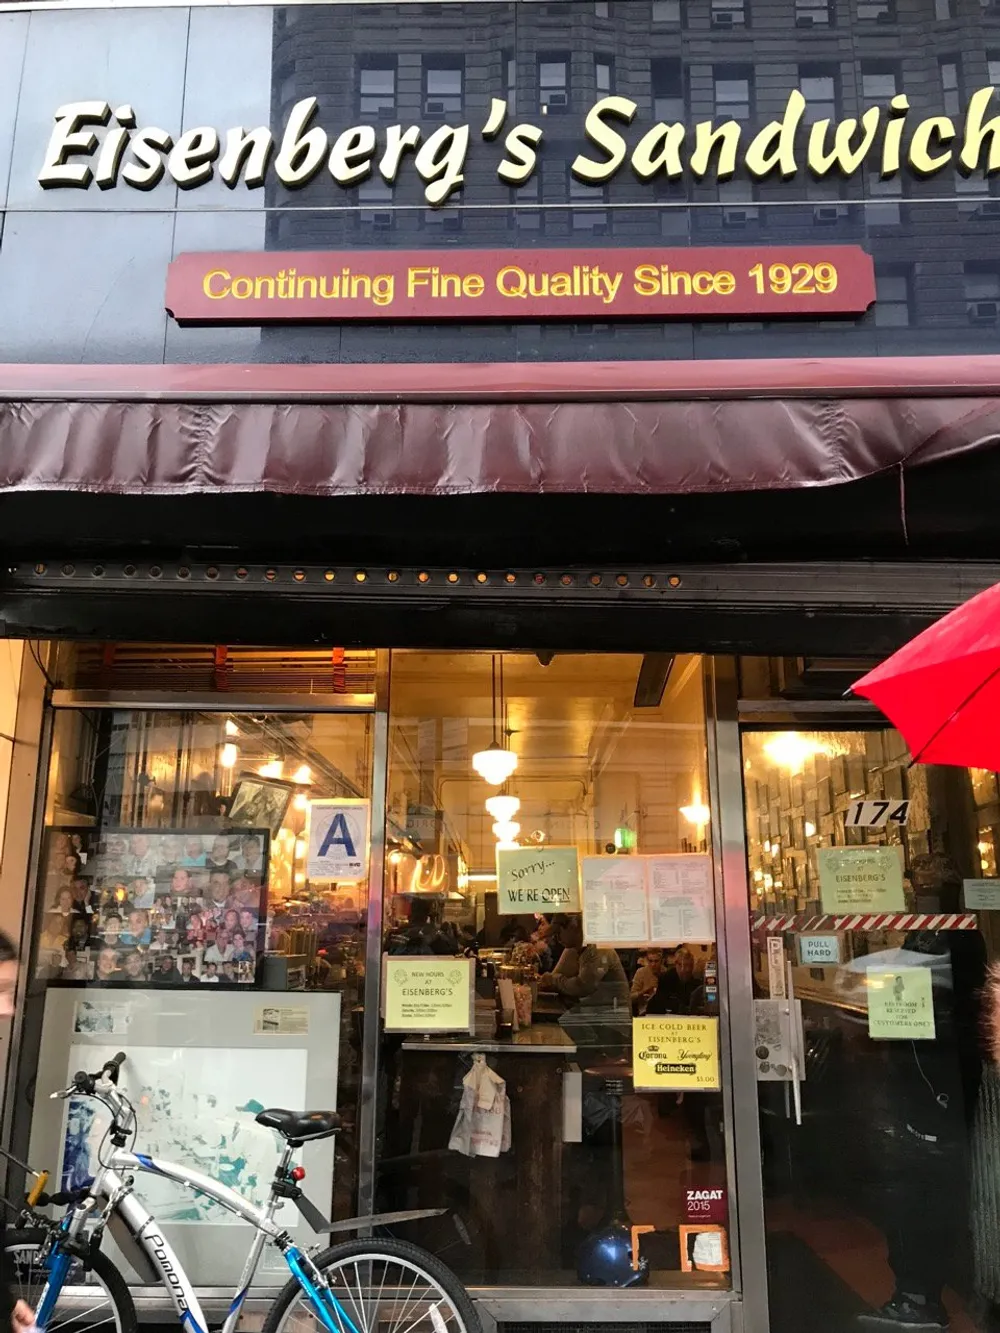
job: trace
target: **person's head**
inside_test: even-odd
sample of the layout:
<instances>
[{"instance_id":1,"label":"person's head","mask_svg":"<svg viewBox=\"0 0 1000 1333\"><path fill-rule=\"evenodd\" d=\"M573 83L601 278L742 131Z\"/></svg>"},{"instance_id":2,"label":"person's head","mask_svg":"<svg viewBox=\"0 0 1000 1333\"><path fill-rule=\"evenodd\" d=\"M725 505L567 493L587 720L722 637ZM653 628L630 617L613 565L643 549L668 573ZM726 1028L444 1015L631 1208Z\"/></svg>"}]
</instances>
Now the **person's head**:
<instances>
[{"instance_id":1,"label":"person's head","mask_svg":"<svg viewBox=\"0 0 1000 1333\"><path fill-rule=\"evenodd\" d=\"M216 945L221 950L229 946L230 942L230 932L223 926L219 926L216 933Z\"/></svg>"},{"instance_id":2,"label":"person's head","mask_svg":"<svg viewBox=\"0 0 1000 1333\"><path fill-rule=\"evenodd\" d=\"M205 965L205 971L207 976L212 977L216 976L219 968L215 962L210 962Z\"/></svg>"},{"instance_id":3,"label":"person's head","mask_svg":"<svg viewBox=\"0 0 1000 1333\"><path fill-rule=\"evenodd\" d=\"M179 866L173 873L171 877L170 888L170 892L180 895L185 895L190 892L191 878L187 869Z\"/></svg>"},{"instance_id":4,"label":"person's head","mask_svg":"<svg viewBox=\"0 0 1000 1333\"><path fill-rule=\"evenodd\" d=\"M256 930L256 918L254 913L250 909L245 909L239 912L239 921L240 927L245 936L249 936Z\"/></svg>"},{"instance_id":5,"label":"person's head","mask_svg":"<svg viewBox=\"0 0 1000 1333\"><path fill-rule=\"evenodd\" d=\"M203 918L201 912L195 911L190 914L188 921L188 932L198 932L202 930L203 926Z\"/></svg>"},{"instance_id":6,"label":"person's head","mask_svg":"<svg viewBox=\"0 0 1000 1333\"><path fill-rule=\"evenodd\" d=\"M562 947L572 949L579 949L583 942L583 934L582 917L577 914L559 914L553 918L553 933Z\"/></svg>"},{"instance_id":7,"label":"person's head","mask_svg":"<svg viewBox=\"0 0 1000 1333\"><path fill-rule=\"evenodd\" d=\"M70 939L73 944L77 946L85 946L89 937L89 929L88 924L83 918L76 918L71 922L70 933Z\"/></svg>"},{"instance_id":8,"label":"person's head","mask_svg":"<svg viewBox=\"0 0 1000 1333\"><path fill-rule=\"evenodd\" d=\"M249 870L261 865L261 843L258 837L251 835L244 838L241 845L241 849L244 865Z\"/></svg>"},{"instance_id":9,"label":"person's head","mask_svg":"<svg viewBox=\"0 0 1000 1333\"><path fill-rule=\"evenodd\" d=\"M134 900L140 900L148 894L149 890L149 882L144 878L137 878L132 880L129 889L129 895Z\"/></svg>"},{"instance_id":10,"label":"person's head","mask_svg":"<svg viewBox=\"0 0 1000 1333\"><path fill-rule=\"evenodd\" d=\"M231 933L237 929L239 925L239 914L237 910L233 909L228 909L224 915L222 923L225 929Z\"/></svg>"},{"instance_id":11,"label":"person's head","mask_svg":"<svg viewBox=\"0 0 1000 1333\"><path fill-rule=\"evenodd\" d=\"M230 889L230 882L228 874L224 871L215 871L210 876L209 893L213 902L217 904L223 903L229 895Z\"/></svg>"},{"instance_id":12,"label":"person's head","mask_svg":"<svg viewBox=\"0 0 1000 1333\"><path fill-rule=\"evenodd\" d=\"M688 980L693 976L695 967L693 954L687 949L681 946L674 954L673 965L678 977L682 980Z\"/></svg>"},{"instance_id":13,"label":"person's head","mask_svg":"<svg viewBox=\"0 0 1000 1333\"><path fill-rule=\"evenodd\" d=\"M223 835L218 835L213 840L210 855L210 860L217 864L223 864L229 860L230 853L229 846L229 841L227 837Z\"/></svg>"},{"instance_id":14,"label":"person's head","mask_svg":"<svg viewBox=\"0 0 1000 1333\"><path fill-rule=\"evenodd\" d=\"M181 961L181 965L180 969L182 977L186 979L191 977L193 973L193 964L190 958L185 957Z\"/></svg>"},{"instance_id":15,"label":"person's head","mask_svg":"<svg viewBox=\"0 0 1000 1333\"><path fill-rule=\"evenodd\" d=\"M142 954L137 951L133 951L127 954L125 961L125 972L130 979L136 979L144 976L144 959Z\"/></svg>"},{"instance_id":16,"label":"person's head","mask_svg":"<svg viewBox=\"0 0 1000 1333\"><path fill-rule=\"evenodd\" d=\"M106 978L114 974L119 968L119 953L113 948L105 947L100 950L97 962L97 973L99 977Z\"/></svg>"},{"instance_id":17,"label":"person's head","mask_svg":"<svg viewBox=\"0 0 1000 1333\"><path fill-rule=\"evenodd\" d=\"M74 878L78 875L81 867L80 857L74 852L71 851L66 853L63 857L62 867L64 872Z\"/></svg>"},{"instance_id":18,"label":"person's head","mask_svg":"<svg viewBox=\"0 0 1000 1333\"><path fill-rule=\"evenodd\" d=\"M222 974L226 980L234 980L236 975L235 966L232 962L223 963Z\"/></svg>"},{"instance_id":19,"label":"person's head","mask_svg":"<svg viewBox=\"0 0 1000 1333\"><path fill-rule=\"evenodd\" d=\"M150 845L148 836L141 834L135 834L132 839L132 852L135 857L140 858L145 857L148 853L150 849Z\"/></svg>"},{"instance_id":20,"label":"person's head","mask_svg":"<svg viewBox=\"0 0 1000 1333\"><path fill-rule=\"evenodd\" d=\"M110 941L117 940L122 930L122 918L116 913L110 913L103 918L103 932L105 939Z\"/></svg>"},{"instance_id":21,"label":"person's head","mask_svg":"<svg viewBox=\"0 0 1000 1333\"><path fill-rule=\"evenodd\" d=\"M67 887L60 889L56 899L55 910L64 913L69 913L72 909L74 905L74 900L72 891Z\"/></svg>"},{"instance_id":22,"label":"person's head","mask_svg":"<svg viewBox=\"0 0 1000 1333\"><path fill-rule=\"evenodd\" d=\"M168 954L164 954L159 961L159 971L162 973L170 973L174 970L175 962L174 958Z\"/></svg>"},{"instance_id":23,"label":"person's head","mask_svg":"<svg viewBox=\"0 0 1000 1333\"><path fill-rule=\"evenodd\" d=\"M16 947L10 937L0 930L0 1017L11 1017L14 1012L14 1000L17 977L18 955Z\"/></svg>"},{"instance_id":24,"label":"person's head","mask_svg":"<svg viewBox=\"0 0 1000 1333\"><path fill-rule=\"evenodd\" d=\"M67 970L72 970L76 966L78 958L77 949L70 940L64 948L65 966Z\"/></svg>"},{"instance_id":25,"label":"person's head","mask_svg":"<svg viewBox=\"0 0 1000 1333\"><path fill-rule=\"evenodd\" d=\"M129 913L128 922L129 933L136 936L142 935L149 928L149 920L148 913L143 909L134 909Z\"/></svg>"},{"instance_id":26,"label":"person's head","mask_svg":"<svg viewBox=\"0 0 1000 1333\"><path fill-rule=\"evenodd\" d=\"M231 936L234 951L239 952L243 952L246 946L245 937L241 931L237 930Z\"/></svg>"},{"instance_id":27,"label":"person's head","mask_svg":"<svg viewBox=\"0 0 1000 1333\"><path fill-rule=\"evenodd\" d=\"M77 906L82 906L88 902L90 891L90 887L87 880L82 878L78 878L74 880L72 887L72 894L74 902Z\"/></svg>"},{"instance_id":28,"label":"person's head","mask_svg":"<svg viewBox=\"0 0 1000 1333\"><path fill-rule=\"evenodd\" d=\"M663 968L663 949L653 948L655 949L647 949L645 955L645 965L658 974Z\"/></svg>"},{"instance_id":29,"label":"person's head","mask_svg":"<svg viewBox=\"0 0 1000 1333\"><path fill-rule=\"evenodd\" d=\"M411 925L421 926L429 923L432 919L431 904L425 899L415 898L411 901L409 919Z\"/></svg>"},{"instance_id":30,"label":"person's head","mask_svg":"<svg viewBox=\"0 0 1000 1333\"><path fill-rule=\"evenodd\" d=\"M191 836L186 839L185 846L185 853L188 858L195 859L201 857L204 853L201 836Z\"/></svg>"}]
</instances>

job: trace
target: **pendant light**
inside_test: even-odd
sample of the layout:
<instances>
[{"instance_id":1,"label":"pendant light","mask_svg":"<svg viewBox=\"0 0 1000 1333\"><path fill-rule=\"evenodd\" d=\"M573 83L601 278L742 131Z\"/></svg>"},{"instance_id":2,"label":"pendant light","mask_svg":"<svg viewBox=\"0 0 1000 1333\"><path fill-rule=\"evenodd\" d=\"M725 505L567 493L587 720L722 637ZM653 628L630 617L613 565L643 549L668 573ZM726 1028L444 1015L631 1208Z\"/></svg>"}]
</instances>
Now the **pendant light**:
<instances>
[{"instance_id":1,"label":"pendant light","mask_svg":"<svg viewBox=\"0 0 1000 1333\"><path fill-rule=\"evenodd\" d=\"M488 797L485 802L485 809L496 821L503 822L511 821L517 813L520 807L520 799L513 795L499 794Z\"/></svg>"},{"instance_id":2,"label":"pendant light","mask_svg":"<svg viewBox=\"0 0 1000 1333\"><path fill-rule=\"evenodd\" d=\"M494 654L491 661L492 718L492 742L486 749L476 752L472 757L473 768L489 785L498 787L503 785L517 767L518 756L499 742L497 727L498 701L497 658ZM499 706L503 718L503 660L501 654L500 661L499 686Z\"/></svg>"}]
</instances>

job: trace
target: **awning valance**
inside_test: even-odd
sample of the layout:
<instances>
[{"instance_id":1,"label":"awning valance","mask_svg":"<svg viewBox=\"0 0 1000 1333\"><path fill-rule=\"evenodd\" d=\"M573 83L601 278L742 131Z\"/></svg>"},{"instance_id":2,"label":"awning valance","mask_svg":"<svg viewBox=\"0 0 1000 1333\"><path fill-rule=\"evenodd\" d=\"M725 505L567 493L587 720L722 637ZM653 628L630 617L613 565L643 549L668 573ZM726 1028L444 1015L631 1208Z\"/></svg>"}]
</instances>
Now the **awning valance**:
<instances>
[{"instance_id":1,"label":"awning valance","mask_svg":"<svg viewBox=\"0 0 1000 1333\"><path fill-rule=\"evenodd\" d=\"M258 492L308 496L367 495L577 494L682 495L827 486L968 454L1000 441L1000 357L848 360L385 366L0 366L0 492L55 491L174 496Z\"/></svg>"}]
</instances>

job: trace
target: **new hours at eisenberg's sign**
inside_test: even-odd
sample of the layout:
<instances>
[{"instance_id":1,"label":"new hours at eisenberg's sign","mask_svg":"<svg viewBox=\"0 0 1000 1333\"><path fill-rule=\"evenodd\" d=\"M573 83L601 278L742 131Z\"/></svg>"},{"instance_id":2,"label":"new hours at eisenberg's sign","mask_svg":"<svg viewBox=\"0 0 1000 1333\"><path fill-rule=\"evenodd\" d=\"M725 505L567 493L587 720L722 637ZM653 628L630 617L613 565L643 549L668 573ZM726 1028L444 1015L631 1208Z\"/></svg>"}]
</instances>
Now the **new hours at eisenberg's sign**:
<instances>
[{"instance_id":1,"label":"new hours at eisenberg's sign","mask_svg":"<svg viewBox=\"0 0 1000 1333\"><path fill-rule=\"evenodd\" d=\"M261 188L270 180L288 189L300 189L326 171L339 186L352 188L376 173L391 185L410 164L423 183L427 203L440 207L461 187L473 135L495 146L497 179L507 187L519 187L534 174L544 139L543 128L527 122L512 124L507 102L494 97L482 125L443 125L426 134L420 125L355 125L332 132L321 123L317 97L296 101L280 129L200 126L182 131L142 124L135 106L98 100L71 102L59 108L37 179L42 188L111 189L121 185L149 191L166 179L189 191L217 178L229 187ZM790 93L782 116L753 134L737 121L640 124L638 103L621 96L605 96L590 109L583 122L581 148L570 164L580 181L602 186L627 164L640 181L682 178L729 180L742 170L754 178L792 178L804 170L818 178L853 175L866 165L887 180L904 171L924 178L955 167L966 173L1000 171L1000 116L991 86L973 92L964 117L939 114L915 121L904 93L855 117L809 121L807 99L797 90Z\"/></svg>"}]
</instances>

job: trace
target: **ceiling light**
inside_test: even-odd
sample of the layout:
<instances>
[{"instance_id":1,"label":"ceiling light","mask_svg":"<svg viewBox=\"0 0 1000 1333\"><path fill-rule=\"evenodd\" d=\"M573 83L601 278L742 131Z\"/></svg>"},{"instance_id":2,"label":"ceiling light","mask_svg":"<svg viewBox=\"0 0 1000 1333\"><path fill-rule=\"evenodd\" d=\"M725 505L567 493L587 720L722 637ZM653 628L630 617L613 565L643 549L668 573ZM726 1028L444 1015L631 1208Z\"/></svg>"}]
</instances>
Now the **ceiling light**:
<instances>
[{"instance_id":1,"label":"ceiling light","mask_svg":"<svg viewBox=\"0 0 1000 1333\"><path fill-rule=\"evenodd\" d=\"M514 821L497 821L492 826L492 830L496 838L501 842L507 843L515 841L520 831L520 824Z\"/></svg>"},{"instance_id":2,"label":"ceiling light","mask_svg":"<svg viewBox=\"0 0 1000 1333\"><path fill-rule=\"evenodd\" d=\"M293 782L298 785L310 785L312 781L312 776L310 767L303 763L296 771L292 778Z\"/></svg>"},{"instance_id":3,"label":"ceiling light","mask_svg":"<svg viewBox=\"0 0 1000 1333\"><path fill-rule=\"evenodd\" d=\"M238 726L234 720L231 718L225 722L225 733L227 736L234 737L240 734Z\"/></svg>"},{"instance_id":4,"label":"ceiling light","mask_svg":"<svg viewBox=\"0 0 1000 1333\"><path fill-rule=\"evenodd\" d=\"M829 747L820 742L796 732L779 732L764 744L764 751L772 762L794 773L802 771L807 760L819 754L830 754Z\"/></svg>"},{"instance_id":5,"label":"ceiling light","mask_svg":"<svg viewBox=\"0 0 1000 1333\"><path fill-rule=\"evenodd\" d=\"M472 757L473 767L480 777L492 786L501 786L511 775L517 767L518 757L515 753L500 746L495 740L487 749L475 753Z\"/></svg>"},{"instance_id":6,"label":"ceiling light","mask_svg":"<svg viewBox=\"0 0 1000 1333\"><path fill-rule=\"evenodd\" d=\"M495 820L502 821L511 820L520 808L520 800L516 796L499 794L486 798L485 807L487 811Z\"/></svg>"},{"instance_id":7,"label":"ceiling light","mask_svg":"<svg viewBox=\"0 0 1000 1333\"><path fill-rule=\"evenodd\" d=\"M698 799L690 804L680 808L680 813L691 824L702 827L708 823L710 818L710 808Z\"/></svg>"},{"instance_id":8,"label":"ceiling light","mask_svg":"<svg viewBox=\"0 0 1000 1333\"><path fill-rule=\"evenodd\" d=\"M238 760L239 754L238 746L232 743L226 743L221 747L219 755L219 761L222 767L229 769L233 768Z\"/></svg>"},{"instance_id":9,"label":"ceiling light","mask_svg":"<svg viewBox=\"0 0 1000 1333\"><path fill-rule=\"evenodd\" d=\"M305 793L297 793L293 800L293 806L296 810L303 811L307 811L309 804L309 800Z\"/></svg>"},{"instance_id":10,"label":"ceiling light","mask_svg":"<svg viewBox=\"0 0 1000 1333\"><path fill-rule=\"evenodd\" d=\"M501 841L496 843L496 851L514 850L518 850L520 846L516 841Z\"/></svg>"},{"instance_id":11,"label":"ceiling light","mask_svg":"<svg viewBox=\"0 0 1000 1333\"><path fill-rule=\"evenodd\" d=\"M804 826L805 837L813 837L816 833L816 825L810 821L805 821Z\"/></svg>"},{"instance_id":12,"label":"ceiling light","mask_svg":"<svg viewBox=\"0 0 1000 1333\"><path fill-rule=\"evenodd\" d=\"M283 770L283 762L279 759L274 759L262 765L257 769L260 776L268 778L281 778Z\"/></svg>"}]
</instances>

